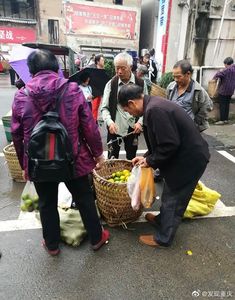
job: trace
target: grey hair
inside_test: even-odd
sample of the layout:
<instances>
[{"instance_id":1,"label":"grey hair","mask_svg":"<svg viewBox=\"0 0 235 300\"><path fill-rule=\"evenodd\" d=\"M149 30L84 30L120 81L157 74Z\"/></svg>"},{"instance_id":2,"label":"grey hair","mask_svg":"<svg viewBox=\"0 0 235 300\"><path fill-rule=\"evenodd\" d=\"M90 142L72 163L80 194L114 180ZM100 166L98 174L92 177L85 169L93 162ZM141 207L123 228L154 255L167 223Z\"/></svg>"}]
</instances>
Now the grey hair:
<instances>
[{"instance_id":1,"label":"grey hair","mask_svg":"<svg viewBox=\"0 0 235 300\"><path fill-rule=\"evenodd\" d=\"M118 54L117 54L114 59L114 64L115 66L118 60L122 60L126 61L126 62L128 66L132 66L133 64L133 59L131 55L130 55L126 52L122 52Z\"/></svg>"},{"instance_id":2,"label":"grey hair","mask_svg":"<svg viewBox=\"0 0 235 300\"><path fill-rule=\"evenodd\" d=\"M148 74L148 70L147 66L140 64L138 64L137 67L137 71L141 72L144 76L145 75Z\"/></svg>"}]
</instances>

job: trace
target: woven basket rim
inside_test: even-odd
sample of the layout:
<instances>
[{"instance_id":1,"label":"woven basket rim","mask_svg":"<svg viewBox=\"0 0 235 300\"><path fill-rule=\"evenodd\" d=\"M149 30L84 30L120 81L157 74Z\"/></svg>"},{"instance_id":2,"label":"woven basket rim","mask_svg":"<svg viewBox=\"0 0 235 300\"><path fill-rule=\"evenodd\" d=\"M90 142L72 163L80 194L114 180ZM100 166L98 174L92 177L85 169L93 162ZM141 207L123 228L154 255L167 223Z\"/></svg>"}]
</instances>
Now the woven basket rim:
<instances>
[{"instance_id":1,"label":"woven basket rim","mask_svg":"<svg viewBox=\"0 0 235 300\"><path fill-rule=\"evenodd\" d=\"M13 144L12 143L8 145L3 148L3 153L16 153L15 149ZM8 148L10 148L11 147L15 150L13 151L9 151Z\"/></svg>"},{"instance_id":2,"label":"woven basket rim","mask_svg":"<svg viewBox=\"0 0 235 300\"><path fill-rule=\"evenodd\" d=\"M95 176L101 180L105 181L109 184L121 185L125 185L128 183L122 183L110 182L106 179L98 174L94 168L93 172L94 176ZM108 161L109 162L119 162L119 163L123 162L127 163L125 162L130 162L131 164L131 160L119 159L110 159L106 160L105 163Z\"/></svg>"}]
</instances>

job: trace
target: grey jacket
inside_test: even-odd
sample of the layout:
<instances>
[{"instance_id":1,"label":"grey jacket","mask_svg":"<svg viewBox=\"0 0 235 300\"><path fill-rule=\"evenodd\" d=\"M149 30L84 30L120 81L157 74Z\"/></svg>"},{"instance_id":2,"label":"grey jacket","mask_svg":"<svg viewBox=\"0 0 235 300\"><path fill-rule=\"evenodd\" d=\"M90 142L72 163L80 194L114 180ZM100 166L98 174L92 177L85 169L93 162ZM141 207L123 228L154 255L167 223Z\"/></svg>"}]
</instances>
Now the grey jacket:
<instances>
[{"instance_id":1,"label":"grey jacket","mask_svg":"<svg viewBox=\"0 0 235 300\"><path fill-rule=\"evenodd\" d=\"M193 82L195 82L194 91L194 95L192 101L192 109L194 116L194 120L195 124L200 132L201 132L209 128L208 117L208 112L213 110L213 103L208 94L202 86L196 81ZM174 81L168 85L167 90L167 99L172 100L173 91L176 86L176 82Z\"/></svg>"}]
</instances>

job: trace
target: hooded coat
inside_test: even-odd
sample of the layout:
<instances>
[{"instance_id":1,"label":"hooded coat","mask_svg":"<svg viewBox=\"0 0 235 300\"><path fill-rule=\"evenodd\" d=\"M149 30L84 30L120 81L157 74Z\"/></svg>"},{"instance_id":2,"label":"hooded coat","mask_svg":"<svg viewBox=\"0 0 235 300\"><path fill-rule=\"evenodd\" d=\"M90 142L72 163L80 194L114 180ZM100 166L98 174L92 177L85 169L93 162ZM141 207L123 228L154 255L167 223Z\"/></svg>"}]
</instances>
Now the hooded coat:
<instances>
[{"instance_id":1,"label":"hooded coat","mask_svg":"<svg viewBox=\"0 0 235 300\"><path fill-rule=\"evenodd\" d=\"M56 97L61 95L64 90L64 94L60 102L60 121L65 127L68 133L69 138L71 142L73 151L76 177L84 176L90 173L96 164L94 159L103 154L102 142L98 127L87 104L82 92L76 83L72 82L68 83L67 79L61 78L54 71L39 71L26 86L29 97L23 88L16 92L12 107L12 116L11 129L13 141L20 164L23 170L25 170L26 178L28 178L28 167L27 148L31 133L36 124L40 121L43 115L55 106Z\"/></svg>"}]
</instances>

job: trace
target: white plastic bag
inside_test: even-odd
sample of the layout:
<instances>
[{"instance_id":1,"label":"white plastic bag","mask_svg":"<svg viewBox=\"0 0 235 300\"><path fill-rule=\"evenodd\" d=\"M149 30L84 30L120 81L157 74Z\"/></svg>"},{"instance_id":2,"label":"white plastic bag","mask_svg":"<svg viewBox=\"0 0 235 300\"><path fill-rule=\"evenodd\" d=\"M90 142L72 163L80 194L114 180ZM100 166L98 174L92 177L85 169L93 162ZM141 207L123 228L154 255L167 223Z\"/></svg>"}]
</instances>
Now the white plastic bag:
<instances>
[{"instance_id":1,"label":"white plastic bag","mask_svg":"<svg viewBox=\"0 0 235 300\"><path fill-rule=\"evenodd\" d=\"M58 206L61 208L70 208L71 206L72 200L72 196L71 194L64 183L60 183L58 189Z\"/></svg>"},{"instance_id":2,"label":"white plastic bag","mask_svg":"<svg viewBox=\"0 0 235 300\"><path fill-rule=\"evenodd\" d=\"M131 205L133 209L137 211L140 207L141 201L140 203L141 196L140 185L141 171L141 167L139 166L134 166L131 172L131 174L127 182L127 190L129 195L131 199Z\"/></svg>"},{"instance_id":3,"label":"white plastic bag","mask_svg":"<svg viewBox=\"0 0 235 300\"><path fill-rule=\"evenodd\" d=\"M35 210L38 210L38 202L39 198L38 196L33 182L27 181L22 193L21 198L21 211L27 212L25 211L31 212Z\"/></svg>"}]
</instances>

